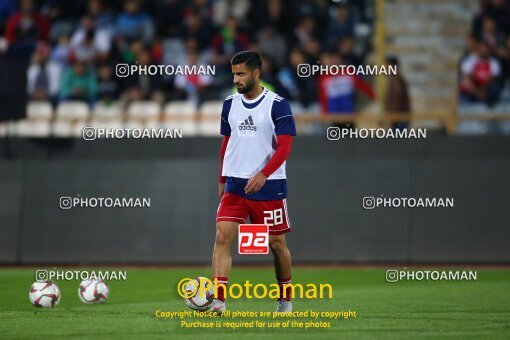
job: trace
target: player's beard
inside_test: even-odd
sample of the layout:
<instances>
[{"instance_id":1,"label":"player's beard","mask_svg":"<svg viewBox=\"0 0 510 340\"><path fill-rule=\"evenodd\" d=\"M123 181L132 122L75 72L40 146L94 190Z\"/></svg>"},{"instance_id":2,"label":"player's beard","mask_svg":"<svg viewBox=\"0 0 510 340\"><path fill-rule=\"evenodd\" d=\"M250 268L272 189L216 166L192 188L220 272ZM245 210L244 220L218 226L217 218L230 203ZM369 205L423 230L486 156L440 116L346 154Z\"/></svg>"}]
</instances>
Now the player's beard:
<instances>
[{"instance_id":1,"label":"player's beard","mask_svg":"<svg viewBox=\"0 0 510 340\"><path fill-rule=\"evenodd\" d=\"M237 89L238 93L243 94L250 92L254 87L255 85L255 80L253 77L251 80L247 81L247 83L243 86L241 88L237 87Z\"/></svg>"}]
</instances>

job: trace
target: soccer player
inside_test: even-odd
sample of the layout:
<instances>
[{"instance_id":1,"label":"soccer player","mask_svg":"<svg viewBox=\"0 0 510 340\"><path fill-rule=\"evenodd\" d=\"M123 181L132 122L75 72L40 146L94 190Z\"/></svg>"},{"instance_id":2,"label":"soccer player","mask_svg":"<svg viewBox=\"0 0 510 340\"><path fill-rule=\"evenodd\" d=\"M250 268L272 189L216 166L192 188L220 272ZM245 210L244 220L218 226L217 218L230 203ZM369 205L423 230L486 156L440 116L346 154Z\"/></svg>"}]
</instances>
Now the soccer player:
<instances>
[{"instance_id":1,"label":"soccer player","mask_svg":"<svg viewBox=\"0 0 510 340\"><path fill-rule=\"evenodd\" d=\"M245 223L249 215L252 224L265 224L269 226L269 246L274 256L275 275L280 289L277 312L292 312L290 286L283 295L284 284L291 283L291 257L284 234L291 231L286 205L287 188L285 162L291 150L292 136L297 135L290 106L286 100L260 85L262 62L260 55L253 51L242 51L232 57L231 62L234 83L238 92L225 99L221 115L221 133L224 137L221 149L221 171L219 185L219 195L221 199L216 218L216 236L212 262L213 278L227 287L232 263L231 252L231 245L237 234L239 224ZM225 300L225 290L220 285L210 311L222 312L226 311Z\"/></svg>"}]
</instances>

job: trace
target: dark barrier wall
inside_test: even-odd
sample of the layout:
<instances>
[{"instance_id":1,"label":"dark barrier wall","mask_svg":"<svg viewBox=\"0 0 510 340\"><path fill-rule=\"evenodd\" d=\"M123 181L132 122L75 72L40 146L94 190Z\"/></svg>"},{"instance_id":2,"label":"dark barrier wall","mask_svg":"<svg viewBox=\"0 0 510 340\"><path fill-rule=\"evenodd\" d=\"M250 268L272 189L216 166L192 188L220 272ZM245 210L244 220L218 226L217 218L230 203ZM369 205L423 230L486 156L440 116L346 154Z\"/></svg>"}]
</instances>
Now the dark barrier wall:
<instances>
[{"instance_id":1,"label":"dark barrier wall","mask_svg":"<svg viewBox=\"0 0 510 340\"><path fill-rule=\"evenodd\" d=\"M293 230L288 239L295 262L451 262L510 262L509 194L510 190L510 139L501 137L467 138L431 137L427 140L409 141L356 140L328 141L324 138L297 138L287 168L289 183L288 207ZM0 140L0 146L9 157L0 158L0 261L4 263L147 263L209 263L215 236L215 214L218 206L217 187L219 167L218 154L220 140L216 138L157 141L137 140L103 141L64 141ZM79 195L83 197L151 197L151 208L77 208L62 211L59 207L59 197ZM454 208L382 208L364 211L362 204L363 196L387 197L454 197ZM236 262L271 262L270 256L236 256Z\"/></svg>"},{"instance_id":2,"label":"dark barrier wall","mask_svg":"<svg viewBox=\"0 0 510 340\"><path fill-rule=\"evenodd\" d=\"M30 56L33 51L27 51L28 55L21 55L16 53L14 49L10 49L5 53L1 52L0 57L0 121L5 121L13 119L22 119L26 114L26 105L28 100L27 87L26 83L27 78L26 74L30 61Z\"/></svg>"}]
</instances>

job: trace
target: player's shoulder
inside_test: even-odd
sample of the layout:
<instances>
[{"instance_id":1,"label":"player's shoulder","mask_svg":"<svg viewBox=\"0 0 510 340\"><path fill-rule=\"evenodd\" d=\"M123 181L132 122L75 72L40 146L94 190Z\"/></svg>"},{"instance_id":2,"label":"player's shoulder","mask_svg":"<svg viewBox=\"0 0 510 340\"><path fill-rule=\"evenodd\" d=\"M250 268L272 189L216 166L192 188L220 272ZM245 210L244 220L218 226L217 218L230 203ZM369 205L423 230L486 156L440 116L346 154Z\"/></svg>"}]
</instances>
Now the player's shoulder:
<instances>
[{"instance_id":1,"label":"player's shoulder","mask_svg":"<svg viewBox=\"0 0 510 340\"><path fill-rule=\"evenodd\" d=\"M237 93L230 95L225 98L223 102L223 114L228 114L228 110L229 112L232 105L234 98L239 94Z\"/></svg>"},{"instance_id":2,"label":"player's shoulder","mask_svg":"<svg viewBox=\"0 0 510 340\"><path fill-rule=\"evenodd\" d=\"M228 96L224 99L224 103L229 103L229 102L231 103L232 102L234 98L238 97L241 94L237 93L234 93Z\"/></svg>"},{"instance_id":3,"label":"player's shoulder","mask_svg":"<svg viewBox=\"0 0 510 340\"><path fill-rule=\"evenodd\" d=\"M268 90L268 95L273 101L273 111L282 109L286 111L290 106L289 102L283 97L272 91Z\"/></svg>"},{"instance_id":4,"label":"player's shoulder","mask_svg":"<svg viewBox=\"0 0 510 340\"><path fill-rule=\"evenodd\" d=\"M271 111L272 116L277 119L289 116L292 116L292 111L289 103L286 99L271 91L271 95L273 96L273 101Z\"/></svg>"},{"instance_id":5,"label":"player's shoulder","mask_svg":"<svg viewBox=\"0 0 510 340\"><path fill-rule=\"evenodd\" d=\"M275 102L279 103L280 102L287 102L287 100L281 96L274 92L270 90L266 89L265 88L266 94L269 98L270 98Z\"/></svg>"},{"instance_id":6,"label":"player's shoulder","mask_svg":"<svg viewBox=\"0 0 510 340\"><path fill-rule=\"evenodd\" d=\"M226 119L228 116L232 106L233 100L236 97L237 93L235 94L229 95L229 96L225 98L223 102L222 113L221 115Z\"/></svg>"}]
</instances>

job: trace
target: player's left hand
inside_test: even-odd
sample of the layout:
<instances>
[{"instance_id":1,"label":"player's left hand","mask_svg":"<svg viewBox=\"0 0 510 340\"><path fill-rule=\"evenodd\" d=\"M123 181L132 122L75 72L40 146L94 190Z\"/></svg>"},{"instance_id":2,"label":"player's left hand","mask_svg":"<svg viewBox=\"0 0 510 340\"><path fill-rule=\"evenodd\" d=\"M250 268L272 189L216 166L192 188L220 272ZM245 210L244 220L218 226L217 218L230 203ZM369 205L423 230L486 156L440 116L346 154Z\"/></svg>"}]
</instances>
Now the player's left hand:
<instances>
[{"instance_id":1,"label":"player's left hand","mask_svg":"<svg viewBox=\"0 0 510 340\"><path fill-rule=\"evenodd\" d=\"M246 194L254 194L258 192L263 186L264 185L267 178L261 171L251 178L250 178L244 190Z\"/></svg>"}]
</instances>

